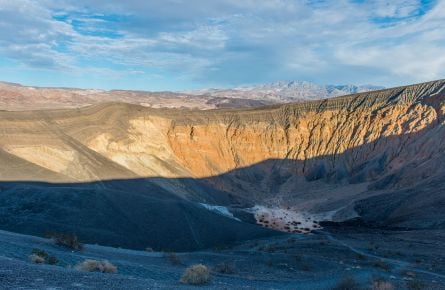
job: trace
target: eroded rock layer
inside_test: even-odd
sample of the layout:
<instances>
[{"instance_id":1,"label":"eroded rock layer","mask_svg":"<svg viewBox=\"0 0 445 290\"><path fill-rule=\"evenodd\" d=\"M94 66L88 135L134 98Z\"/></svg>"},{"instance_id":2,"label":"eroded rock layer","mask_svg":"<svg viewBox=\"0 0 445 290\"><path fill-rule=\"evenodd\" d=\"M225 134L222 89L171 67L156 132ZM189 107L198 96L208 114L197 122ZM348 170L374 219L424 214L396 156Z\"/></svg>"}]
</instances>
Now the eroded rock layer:
<instances>
[{"instance_id":1,"label":"eroded rock layer","mask_svg":"<svg viewBox=\"0 0 445 290\"><path fill-rule=\"evenodd\" d=\"M350 177L367 168L367 175L397 170L409 161L420 161L439 151L437 144L442 138L422 138L427 134L441 129L445 94L443 80L423 84L300 104L293 104L249 110L220 110L208 111L170 110L155 110L133 105L114 103L73 110L18 112L0 112L1 132L0 145L3 151L63 176L68 180L89 181L93 180L138 177L182 177L203 178L218 175L273 159L284 161L297 161L290 170L309 179L315 179L335 173L339 179L343 175ZM16 176L21 180L27 176ZM48 177L46 181L56 181ZM368 166L360 167L366 162Z\"/></svg>"}]
</instances>

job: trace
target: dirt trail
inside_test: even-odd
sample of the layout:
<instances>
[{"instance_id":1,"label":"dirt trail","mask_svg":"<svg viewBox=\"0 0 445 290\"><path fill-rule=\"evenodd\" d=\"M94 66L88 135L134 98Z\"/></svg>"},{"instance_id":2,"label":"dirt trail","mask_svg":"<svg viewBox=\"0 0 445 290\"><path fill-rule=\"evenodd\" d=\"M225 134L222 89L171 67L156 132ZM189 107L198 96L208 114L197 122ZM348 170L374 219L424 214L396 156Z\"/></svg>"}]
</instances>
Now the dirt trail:
<instances>
[{"instance_id":1,"label":"dirt trail","mask_svg":"<svg viewBox=\"0 0 445 290\"><path fill-rule=\"evenodd\" d=\"M357 248L335 237L331 233L324 231L318 231L317 233L321 234L329 240L333 242L341 245L347 248L351 251L357 254L362 255L369 258L377 259L391 265L394 269L405 270L421 273L435 277L441 279L445 281L445 275L440 274L417 267L413 266L410 262L389 258L388 258L373 254Z\"/></svg>"}]
</instances>

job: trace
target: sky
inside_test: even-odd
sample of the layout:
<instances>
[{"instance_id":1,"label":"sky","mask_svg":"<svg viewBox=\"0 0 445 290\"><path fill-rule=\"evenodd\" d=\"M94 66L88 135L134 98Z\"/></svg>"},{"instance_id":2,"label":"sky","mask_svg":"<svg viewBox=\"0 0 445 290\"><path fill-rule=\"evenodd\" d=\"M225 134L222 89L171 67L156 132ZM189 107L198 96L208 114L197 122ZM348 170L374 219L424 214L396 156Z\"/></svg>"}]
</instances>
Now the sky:
<instances>
[{"instance_id":1,"label":"sky","mask_svg":"<svg viewBox=\"0 0 445 290\"><path fill-rule=\"evenodd\" d=\"M302 80L323 84L367 84L394 86L445 78L445 0L394 0L390 1L342 0L333 1L313 0L144 0L0 0L0 80L38 86L149 90L187 90L203 88L223 88L273 82L281 80Z\"/></svg>"}]
</instances>

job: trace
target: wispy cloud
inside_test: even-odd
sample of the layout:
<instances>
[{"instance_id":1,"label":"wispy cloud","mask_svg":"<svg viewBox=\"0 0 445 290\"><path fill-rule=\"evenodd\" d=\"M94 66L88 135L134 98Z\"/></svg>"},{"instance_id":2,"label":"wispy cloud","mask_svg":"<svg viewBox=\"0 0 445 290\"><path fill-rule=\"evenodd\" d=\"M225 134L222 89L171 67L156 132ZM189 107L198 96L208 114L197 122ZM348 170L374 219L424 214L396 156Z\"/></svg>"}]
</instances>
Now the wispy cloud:
<instances>
[{"instance_id":1,"label":"wispy cloud","mask_svg":"<svg viewBox=\"0 0 445 290\"><path fill-rule=\"evenodd\" d=\"M82 72L94 73L96 78L102 78L101 87L110 78L109 88L115 86L113 79L120 78L125 87L177 89L193 87L220 86L273 81L279 79L303 79L326 83L371 83L391 85L443 78L445 74L445 32L445 1L405 0L386 1L346 0L332 1L314 0L299 1L287 0L247 1L225 0L210 1L200 0L128 1L110 0L45 0L41 1L23 0L0 0L0 58L7 58L24 67L62 72L66 75L73 74L78 79ZM159 86L159 75L166 81ZM85 82L91 81L86 75Z\"/></svg>"}]
</instances>

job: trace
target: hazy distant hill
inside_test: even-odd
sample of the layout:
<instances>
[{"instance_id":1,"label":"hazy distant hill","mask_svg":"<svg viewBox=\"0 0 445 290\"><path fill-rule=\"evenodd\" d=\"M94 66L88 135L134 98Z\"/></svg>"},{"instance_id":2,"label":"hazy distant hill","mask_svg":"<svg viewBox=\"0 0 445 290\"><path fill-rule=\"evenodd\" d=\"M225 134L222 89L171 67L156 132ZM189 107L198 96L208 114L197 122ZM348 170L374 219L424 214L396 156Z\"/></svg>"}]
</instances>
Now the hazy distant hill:
<instances>
[{"instance_id":1,"label":"hazy distant hill","mask_svg":"<svg viewBox=\"0 0 445 290\"><path fill-rule=\"evenodd\" d=\"M221 108L242 108L257 107L274 104L320 99L379 89L382 87L370 86L336 85L319 85L311 83L298 81L280 82L253 87L245 87L223 90L216 90L212 89L192 92L156 92L121 90L102 90L67 88L55 88L29 87L14 83L0 82L0 110L11 110L15 111L24 110L70 108L80 107L105 102L123 102L157 108L191 108L203 110Z\"/></svg>"},{"instance_id":2,"label":"hazy distant hill","mask_svg":"<svg viewBox=\"0 0 445 290\"><path fill-rule=\"evenodd\" d=\"M234 98L239 98L268 101L278 103L311 100L315 100L351 94L385 89L381 86L367 85L362 85L358 86L354 85L322 85L304 81L281 81L273 83L255 86L245 87L239 87L231 89L213 89L197 91L198 94L209 95L217 97Z\"/></svg>"}]
</instances>

